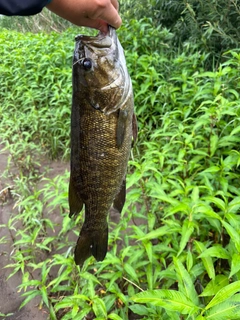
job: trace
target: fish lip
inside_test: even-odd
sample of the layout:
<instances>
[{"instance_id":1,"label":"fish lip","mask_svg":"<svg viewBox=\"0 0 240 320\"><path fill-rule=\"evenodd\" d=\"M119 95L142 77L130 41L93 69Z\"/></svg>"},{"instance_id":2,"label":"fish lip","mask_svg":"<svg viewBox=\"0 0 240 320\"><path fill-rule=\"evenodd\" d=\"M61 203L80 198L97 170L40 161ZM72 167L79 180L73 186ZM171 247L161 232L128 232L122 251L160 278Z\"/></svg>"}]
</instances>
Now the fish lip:
<instances>
[{"instance_id":1,"label":"fish lip","mask_svg":"<svg viewBox=\"0 0 240 320\"><path fill-rule=\"evenodd\" d=\"M110 48L114 42L115 46L117 43L117 37L115 28L114 28L109 25L108 28L108 32L106 33L104 33L100 31L97 36L78 35L75 37L75 41L80 41L85 44L88 45L94 46L95 47L104 49L105 48Z\"/></svg>"}]
</instances>

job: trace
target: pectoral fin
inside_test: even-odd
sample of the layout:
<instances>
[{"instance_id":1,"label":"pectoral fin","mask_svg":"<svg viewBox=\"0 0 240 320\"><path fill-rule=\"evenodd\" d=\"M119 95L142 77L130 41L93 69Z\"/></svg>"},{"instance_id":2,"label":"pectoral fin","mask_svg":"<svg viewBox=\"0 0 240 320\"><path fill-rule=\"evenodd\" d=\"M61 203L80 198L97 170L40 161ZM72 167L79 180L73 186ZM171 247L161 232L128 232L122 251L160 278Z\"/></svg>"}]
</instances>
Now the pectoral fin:
<instances>
[{"instance_id":1,"label":"pectoral fin","mask_svg":"<svg viewBox=\"0 0 240 320\"><path fill-rule=\"evenodd\" d=\"M117 146L119 149L122 145L125 137L127 121L128 113L126 110L122 110L120 109L118 114L117 131Z\"/></svg>"},{"instance_id":2,"label":"pectoral fin","mask_svg":"<svg viewBox=\"0 0 240 320\"><path fill-rule=\"evenodd\" d=\"M83 206L83 202L81 198L78 195L76 191L76 189L72 180L72 178L70 175L69 190L68 197L70 210L69 217L71 217L76 214L77 214L81 211Z\"/></svg>"},{"instance_id":3,"label":"pectoral fin","mask_svg":"<svg viewBox=\"0 0 240 320\"><path fill-rule=\"evenodd\" d=\"M116 196L113 203L113 207L117 210L118 210L119 213L121 213L123 207L125 202L126 196L126 179L124 179L122 183L122 184L121 188L119 192Z\"/></svg>"},{"instance_id":4,"label":"pectoral fin","mask_svg":"<svg viewBox=\"0 0 240 320\"><path fill-rule=\"evenodd\" d=\"M133 113L132 122L132 131L134 143L136 142L138 134L138 130L137 119L135 113Z\"/></svg>"}]
</instances>

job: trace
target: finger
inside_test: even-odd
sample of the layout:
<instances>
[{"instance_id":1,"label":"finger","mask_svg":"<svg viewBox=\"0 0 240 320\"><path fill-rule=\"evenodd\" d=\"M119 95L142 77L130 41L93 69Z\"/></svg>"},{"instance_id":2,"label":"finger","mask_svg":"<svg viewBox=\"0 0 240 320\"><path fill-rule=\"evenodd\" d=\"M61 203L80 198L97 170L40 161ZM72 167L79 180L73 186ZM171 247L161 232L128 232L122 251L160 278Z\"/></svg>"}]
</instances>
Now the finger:
<instances>
[{"instance_id":1,"label":"finger","mask_svg":"<svg viewBox=\"0 0 240 320\"><path fill-rule=\"evenodd\" d=\"M99 19L103 20L108 24L117 29L118 28L121 26L122 22L121 18L119 15L117 10L114 5L111 5L106 8L101 13L98 17ZM117 4L118 3L114 0L111 0L116 2L115 4Z\"/></svg>"},{"instance_id":2,"label":"finger","mask_svg":"<svg viewBox=\"0 0 240 320\"><path fill-rule=\"evenodd\" d=\"M119 4L118 0L111 0L112 5L114 6L117 11L119 11Z\"/></svg>"},{"instance_id":3,"label":"finger","mask_svg":"<svg viewBox=\"0 0 240 320\"><path fill-rule=\"evenodd\" d=\"M108 32L108 25L105 21L98 19L82 18L80 24L79 22L75 22L76 25L88 27L96 29L100 31L105 34L109 33Z\"/></svg>"}]
</instances>

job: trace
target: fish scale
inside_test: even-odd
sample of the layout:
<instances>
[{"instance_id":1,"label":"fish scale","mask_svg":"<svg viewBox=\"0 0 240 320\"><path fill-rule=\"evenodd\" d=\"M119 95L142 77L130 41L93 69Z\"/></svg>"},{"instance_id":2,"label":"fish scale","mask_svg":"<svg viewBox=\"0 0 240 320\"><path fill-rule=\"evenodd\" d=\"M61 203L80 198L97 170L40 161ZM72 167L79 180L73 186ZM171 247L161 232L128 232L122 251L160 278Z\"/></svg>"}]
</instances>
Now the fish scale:
<instances>
[{"instance_id":1,"label":"fish scale","mask_svg":"<svg viewBox=\"0 0 240 320\"><path fill-rule=\"evenodd\" d=\"M131 81L126 68L126 64L122 48L118 40L115 30L109 26L109 35L100 34L96 37L77 36L73 64L73 89L71 123L71 159L69 195L70 216L77 215L85 205L85 218L75 250L75 263L81 265L91 254L98 260L103 260L107 252L108 240L108 230L107 217L112 203L120 212L125 202L125 180L133 136L137 134L133 132L136 128L133 103L133 95Z\"/></svg>"}]
</instances>

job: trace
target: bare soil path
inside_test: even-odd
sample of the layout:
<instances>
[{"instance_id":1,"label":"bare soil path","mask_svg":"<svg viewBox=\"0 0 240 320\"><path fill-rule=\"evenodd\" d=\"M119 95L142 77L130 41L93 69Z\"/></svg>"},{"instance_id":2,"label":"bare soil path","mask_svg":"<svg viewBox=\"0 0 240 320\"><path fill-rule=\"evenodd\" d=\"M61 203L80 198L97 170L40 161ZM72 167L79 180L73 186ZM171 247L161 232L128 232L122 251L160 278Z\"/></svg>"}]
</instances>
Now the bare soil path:
<instances>
[{"instance_id":1,"label":"bare soil path","mask_svg":"<svg viewBox=\"0 0 240 320\"><path fill-rule=\"evenodd\" d=\"M13 270L9 268L5 268L8 264L12 263L11 258L11 253L13 249L13 245L12 236L7 227L0 227L0 240L5 236L6 242L4 243L0 242L0 314L5 314L9 316L5 317L0 315L0 319L13 320L44 320L48 319L48 314L45 309L39 310L38 305L39 300L37 298L28 303L26 306L19 310L20 305L24 299L22 298L18 288L22 281L22 274L19 272L7 280L8 276ZM7 225L10 217L14 210L14 200L12 199L10 190L12 183L11 179L7 177L2 177L3 172L6 170L8 163L8 159L9 155L7 151L3 151L3 144L0 143L0 225ZM59 162L52 162L47 164L51 170L49 172L49 179L64 172L68 168L68 164Z\"/></svg>"}]
</instances>

